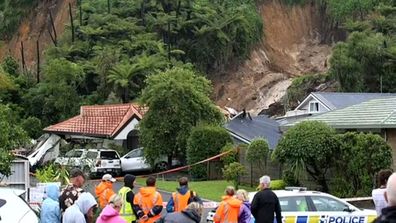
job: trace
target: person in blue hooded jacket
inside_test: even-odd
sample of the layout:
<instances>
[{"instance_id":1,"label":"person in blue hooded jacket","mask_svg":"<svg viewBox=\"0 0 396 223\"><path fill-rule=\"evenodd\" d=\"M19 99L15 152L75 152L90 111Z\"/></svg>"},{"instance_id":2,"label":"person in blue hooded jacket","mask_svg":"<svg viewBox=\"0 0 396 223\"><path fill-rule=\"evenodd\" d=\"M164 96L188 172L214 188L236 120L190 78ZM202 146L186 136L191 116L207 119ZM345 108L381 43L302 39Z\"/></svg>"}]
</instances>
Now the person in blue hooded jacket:
<instances>
[{"instance_id":1,"label":"person in blue hooded jacket","mask_svg":"<svg viewBox=\"0 0 396 223\"><path fill-rule=\"evenodd\" d=\"M46 186L46 192L47 198L43 201L40 214L41 223L57 223L61 222L61 214L60 207L58 199L59 195L59 188L56 184L51 184Z\"/></svg>"},{"instance_id":2,"label":"person in blue hooded jacket","mask_svg":"<svg viewBox=\"0 0 396 223\"><path fill-rule=\"evenodd\" d=\"M195 192L189 189L188 184L188 178L186 177L182 177L180 178L179 179L179 187L176 192L172 193L172 195L170 199L167 204L166 209L168 213L176 212L180 212L184 210L191 202L197 202L202 204L202 200L197 196Z\"/></svg>"}]
</instances>

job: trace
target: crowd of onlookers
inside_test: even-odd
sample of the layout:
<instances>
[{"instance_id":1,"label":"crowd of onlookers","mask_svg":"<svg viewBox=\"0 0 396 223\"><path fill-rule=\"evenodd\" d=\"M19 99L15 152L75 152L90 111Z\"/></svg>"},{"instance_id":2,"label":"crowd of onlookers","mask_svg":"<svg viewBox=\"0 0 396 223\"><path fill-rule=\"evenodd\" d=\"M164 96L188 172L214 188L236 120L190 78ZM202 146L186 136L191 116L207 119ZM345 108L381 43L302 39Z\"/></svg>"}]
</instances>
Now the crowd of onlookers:
<instances>
[{"instance_id":1,"label":"crowd of onlookers","mask_svg":"<svg viewBox=\"0 0 396 223\"><path fill-rule=\"evenodd\" d=\"M163 200L161 195L156 189L156 179L151 176L146 179L146 187L140 187L135 195L133 191L135 184L136 177L129 174L124 175L124 185L117 193L113 189L113 184L116 180L109 174L104 174L101 181L95 188L96 199L91 193L82 190L85 180L84 173L78 169L73 169L70 174L70 184L60 191L57 185L49 184L46 188L46 197L41 206L40 218L42 223L93 223L96 216L96 223L197 223L201 221L203 207L202 201L197 194L188 188L188 180L185 176L179 179L179 188L172 195L166 206L166 214L161 215L163 208ZM282 217L280 204L276 195L270 188L270 177L264 175L260 180L259 190L250 204L248 194L245 190L236 190L232 187L227 187L213 219L214 223L273 223L275 219L277 223L282 223ZM396 174L389 170L379 171L379 179L380 187L372 191L372 195L378 216L375 223L396 222Z\"/></svg>"}]
</instances>

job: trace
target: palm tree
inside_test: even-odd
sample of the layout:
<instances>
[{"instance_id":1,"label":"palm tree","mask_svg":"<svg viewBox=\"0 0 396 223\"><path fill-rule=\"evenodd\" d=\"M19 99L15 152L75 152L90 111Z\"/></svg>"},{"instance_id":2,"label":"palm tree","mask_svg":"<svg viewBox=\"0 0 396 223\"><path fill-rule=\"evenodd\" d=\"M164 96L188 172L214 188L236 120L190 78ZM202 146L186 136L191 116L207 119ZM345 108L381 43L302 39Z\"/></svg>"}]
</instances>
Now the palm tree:
<instances>
[{"instance_id":1,"label":"palm tree","mask_svg":"<svg viewBox=\"0 0 396 223\"><path fill-rule=\"evenodd\" d=\"M113 83L116 88L120 88L122 91L122 99L123 103L124 103L128 102L129 98L129 87L138 87L138 85L132 81L132 77L134 76L141 70L137 64L131 64L128 62L123 62L119 64L118 64L113 68L110 71L108 77L107 77L110 83Z\"/></svg>"}]
</instances>

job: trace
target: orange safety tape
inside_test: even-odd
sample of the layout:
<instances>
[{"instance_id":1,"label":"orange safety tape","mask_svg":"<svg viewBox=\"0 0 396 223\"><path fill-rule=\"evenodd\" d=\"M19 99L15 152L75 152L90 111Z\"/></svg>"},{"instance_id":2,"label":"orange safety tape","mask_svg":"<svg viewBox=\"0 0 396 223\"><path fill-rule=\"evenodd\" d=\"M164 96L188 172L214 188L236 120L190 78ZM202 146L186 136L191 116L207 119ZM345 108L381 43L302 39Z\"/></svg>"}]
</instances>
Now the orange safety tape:
<instances>
[{"instance_id":1,"label":"orange safety tape","mask_svg":"<svg viewBox=\"0 0 396 223\"><path fill-rule=\"evenodd\" d=\"M166 174L169 173L177 172L178 171L190 168L197 165L211 161L221 157L235 151L234 149L227 151L208 158L200 161L193 164L183 166L160 172L147 175L140 175L135 177L145 178L149 176ZM115 179L119 180L123 180L124 177L115 177ZM102 179L94 179L90 181L99 181ZM34 176L37 174L30 172L30 175Z\"/></svg>"}]
</instances>

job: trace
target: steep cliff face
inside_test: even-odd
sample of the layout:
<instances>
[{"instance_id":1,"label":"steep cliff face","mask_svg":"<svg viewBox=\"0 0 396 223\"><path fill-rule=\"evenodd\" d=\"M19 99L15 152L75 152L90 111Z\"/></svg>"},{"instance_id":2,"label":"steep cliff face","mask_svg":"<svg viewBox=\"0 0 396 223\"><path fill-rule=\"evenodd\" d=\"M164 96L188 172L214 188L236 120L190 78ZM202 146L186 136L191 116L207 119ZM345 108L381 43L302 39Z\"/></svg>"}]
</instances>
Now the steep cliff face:
<instances>
[{"instance_id":1,"label":"steep cliff face","mask_svg":"<svg viewBox=\"0 0 396 223\"><path fill-rule=\"evenodd\" d=\"M262 40L251 53L250 58L243 63L230 69L225 73L217 75L212 79L215 91L213 96L219 105L233 107L237 109L241 109L245 108L253 113L257 113L266 108L271 104L280 100L285 93L287 88L291 83L293 77L308 73L325 72L327 69L327 60L331 52L331 46L327 44L322 44L325 32L322 27L324 16L320 11L318 7L312 4L290 6L281 3L281 0L270 0L262 2L258 7L264 22L264 31Z\"/></svg>"},{"instance_id":2,"label":"steep cliff face","mask_svg":"<svg viewBox=\"0 0 396 223\"><path fill-rule=\"evenodd\" d=\"M40 1L37 7L33 9L31 13L22 21L17 32L10 41L6 42L0 49L0 60L5 56L9 54L21 61L21 42L23 42L24 48L24 56L27 67L32 68L34 67L37 61L36 41L39 40L39 48L41 56L45 50L52 41L48 30L51 26L49 14L50 10L52 14L58 39L64 33L66 26L70 20L68 6L70 2L74 7L77 0L46 0L44 1Z\"/></svg>"}]
</instances>

